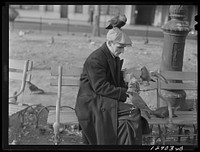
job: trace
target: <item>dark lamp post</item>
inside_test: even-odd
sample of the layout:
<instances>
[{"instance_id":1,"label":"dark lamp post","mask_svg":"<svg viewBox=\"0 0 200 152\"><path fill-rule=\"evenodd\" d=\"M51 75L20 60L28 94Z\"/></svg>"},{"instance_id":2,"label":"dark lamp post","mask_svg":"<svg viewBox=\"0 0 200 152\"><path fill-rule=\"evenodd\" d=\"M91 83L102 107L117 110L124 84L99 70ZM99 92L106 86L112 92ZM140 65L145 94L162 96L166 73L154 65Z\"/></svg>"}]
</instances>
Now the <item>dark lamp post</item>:
<instances>
[{"instance_id":1,"label":"dark lamp post","mask_svg":"<svg viewBox=\"0 0 200 152\"><path fill-rule=\"evenodd\" d=\"M186 37L191 30L190 28L187 20L185 20L187 12L187 6L183 5L171 5L169 10L170 14L169 13L170 20L160 28L163 30L164 36L164 43L162 55L162 59L160 69L160 71L168 70L171 71L182 71L184 53L185 41ZM184 90L179 90L175 91L169 90L162 90L162 95L171 101L172 106L178 106L180 103L181 109L185 104L185 100L186 94ZM161 101L160 106L162 106L166 105L164 101ZM181 83L183 82L181 81L177 81Z\"/></svg>"}]
</instances>

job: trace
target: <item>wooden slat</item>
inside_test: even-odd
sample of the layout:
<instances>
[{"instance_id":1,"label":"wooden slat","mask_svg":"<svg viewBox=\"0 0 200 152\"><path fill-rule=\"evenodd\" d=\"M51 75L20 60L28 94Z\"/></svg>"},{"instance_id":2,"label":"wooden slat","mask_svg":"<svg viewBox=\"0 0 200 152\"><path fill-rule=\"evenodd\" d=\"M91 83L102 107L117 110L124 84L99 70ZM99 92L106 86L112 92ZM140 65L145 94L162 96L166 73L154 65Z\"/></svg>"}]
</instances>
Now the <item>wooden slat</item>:
<instances>
[{"instance_id":1,"label":"wooden slat","mask_svg":"<svg viewBox=\"0 0 200 152\"><path fill-rule=\"evenodd\" d=\"M196 80L197 82L197 72L189 72L175 71L160 71L161 75L163 75L166 79L171 80Z\"/></svg>"},{"instance_id":2,"label":"wooden slat","mask_svg":"<svg viewBox=\"0 0 200 152\"><path fill-rule=\"evenodd\" d=\"M19 60L9 59L9 68L14 69L19 69L24 70L24 67L26 60ZM26 70L30 71L32 69L33 63L33 62L28 60L28 69Z\"/></svg>"},{"instance_id":3,"label":"wooden slat","mask_svg":"<svg viewBox=\"0 0 200 152\"><path fill-rule=\"evenodd\" d=\"M75 111L69 110L62 110L64 111L60 111L60 123L64 124L75 123L77 124L78 122L78 120L76 116ZM53 124L56 120L56 111L54 110L50 110L48 116L47 123L49 124Z\"/></svg>"},{"instance_id":4,"label":"wooden slat","mask_svg":"<svg viewBox=\"0 0 200 152\"><path fill-rule=\"evenodd\" d=\"M9 72L9 79L20 80L22 80L23 76L23 73ZM30 81L31 79L31 74L27 73L26 80L26 81Z\"/></svg>"},{"instance_id":5,"label":"wooden slat","mask_svg":"<svg viewBox=\"0 0 200 152\"><path fill-rule=\"evenodd\" d=\"M62 86L79 86L80 84L80 78L78 77L70 77L64 78L63 76L62 81ZM56 78L53 79L52 77L50 84L52 86L57 86L58 84L58 79Z\"/></svg>"},{"instance_id":6,"label":"wooden slat","mask_svg":"<svg viewBox=\"0 0 200 152\"><path fill-rule=\"evenodd\" d=\"M10 116L25 109L26 107L27 109L27 106L23 106L11 104L9 104L9 116Z\"/></svg>"},{"instance_id":7,"label":"wooden slat","mask_svg":"<svg viewBox=\"0 0 200 152\"><path fill-rule=\"evenodd\" d=\"M180 125L190 125L197 124L197 117L193 117L188 115L187 117L186 114L184 118L182 117L174 117L172 120L173 124ZM160 118L156 118L152 117L153 118L149 119L146 117L145 117L147 120L149 124L156 125L160 124L161 125L167 124L169 123L169 119L168 118L164 119Z\"/></svg>"},{"instance_id":8,"label":"wooden slat","mask_svg":"<svg viewBox=\"0 0 200 152\"><path fill-rule=\"evenodd\" d=\"M80 76L82 72L83 68L81 67L66 66L63 66L62 75L65 76ZM58 67L53 66L52 68L51 66L51 75L54 76L58 76Z\"/></svg>"},{"instance_id":9,"label":"wooden slat","mask_svg":"<svg viewBox=\"0 0 200 152\"><path fill-rule=\"evenodd\" d=\"M161 87L160 85L161 89L177 90L196 90L197 88L197 83L193 82L194 83L168 83L168 84L161 82Z\"/></svg>"},{"instance_id":10,"label":"wooden slat","mask_svg":"<svg viewBox=\"0 0 200 152\"><path fill-rule=\"evenodd\" d=\"M24 68L25 60L17 60L9 59L9 68L18 69L22 69L23 71Z\"/></svg>"},{"instance_id":11,"label":"wooden slat","mask_svg":"<svg viewBox=\"0 0 200 152\"><path fill-rule=\"evenodd\" d=\"M33 61L28 60L29 64L28 62L28 69L26 70L31 71L33 67Z\"/></svg>"},{"instance_id":12,"label":"wooden slat","mask_svg":"<svg viewBox=\"0 0 200 152\"><path fill-rule=\"evenodd\" d=\"M141 85L140 88L141 91L145 91L154 90L158 88L157 86L157 82L150 82L150 85L147 86Z\"/></svg>"},{"instance_id":13,"label":"wooden slat","mask_svg":"<svg viewBox=\"0 0 200 152\"><path fill-rule=\"evenodd\" d=\"M175 114L180 117L181 116L185 117L183 116L185 115L190 115L197 116L197 111L175 111Z\"/></svg>"}]
</instances>

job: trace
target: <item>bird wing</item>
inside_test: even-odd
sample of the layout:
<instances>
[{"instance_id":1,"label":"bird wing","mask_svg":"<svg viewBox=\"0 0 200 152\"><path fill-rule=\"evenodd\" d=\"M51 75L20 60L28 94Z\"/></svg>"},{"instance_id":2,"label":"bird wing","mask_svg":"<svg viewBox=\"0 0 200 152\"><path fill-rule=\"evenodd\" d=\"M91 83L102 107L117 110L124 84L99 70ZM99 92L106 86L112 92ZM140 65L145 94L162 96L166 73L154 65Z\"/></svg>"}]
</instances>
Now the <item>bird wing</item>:
<instances>
[{"instance_id":1,"label":"bird wing","mask_svg":"<svg viewBox=\"0 0 200 152\"><path fill-rule=\"evenodd\" d=\"M168 80L162 75L156 71L152 72L151 71L151 76L157 77L158 78L163 81L167 84L168 84Z\"/></svg>"},{"instance_id":2,"label":"bird wing","mask_svg":"<svg viewBox=\"0 0 200 152\"><path fill-rule=\"evenodd\" d=\"M108 29L112 29L114 27L118 27L119 29L126 24L127 18L126 19L125 15L119 15L121 16L116 16L111 19L107 22L109 22L109 25L105 28Z\"/></svg>"},{"instance_id":3,"label":"bird wing","mask_svg":"<svg viewBox=\"0 0 200 152\"><path fill-rule=\"evenodd\" d=\"M149 72L145 66L141 68L141 76L140 76L143 81L150 81L151 80Z\"/></svg>"},{"instance_id":4,"label":"bird wing","mask_svg":"<svg viewBox=\"0 0 200 152\"><path fill-rule=\"evenodd\" d=\"M120 30L120 28L126 24L126 23L122 21L118 21L120 22L115 26L118 27Z\"/></svg>"},{"instance_id":5,"label":"bird wing","mask_svg":"<svg viewBox=\"0 0 200 152\"><path fill-rule=\"evenodd\" d=\"M109 20L108 22L114 27L119 23L119 16L115 16L115 17Z\"/></svg>"},{"instance_id":6,"label":"bird wing","mask_svg":"<svg viewBox=\"0 0 200 152\"><path fill-rule=\"evenodd\" d=\"M31 92L32 91L37 91L38 89L38 87L32 84L33 85L30 85Z\"/></svg>"},{"instance_id":7,"label":"bird wing","mask_svg":"<svg viewBox=\"0 0 200 152\"><path fill-rule=\"evenodd\" d=\"M151 113L151 111L145 102L139 95L140 94L134 93L133 94L129 96L133 105L137 107L142 110L149 111L147 112Z\"/></svg>"}]
</instances>

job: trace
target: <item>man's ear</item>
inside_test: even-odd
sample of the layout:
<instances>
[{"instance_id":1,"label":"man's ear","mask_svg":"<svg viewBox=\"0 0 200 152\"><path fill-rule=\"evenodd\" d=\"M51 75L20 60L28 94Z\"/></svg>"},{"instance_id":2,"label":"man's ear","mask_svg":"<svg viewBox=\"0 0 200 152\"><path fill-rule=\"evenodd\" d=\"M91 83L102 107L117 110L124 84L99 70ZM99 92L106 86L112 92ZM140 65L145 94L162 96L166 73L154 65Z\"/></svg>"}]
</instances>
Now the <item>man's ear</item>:
<instances>
[{"instance_id":1,"label":"man's ear","mask_svg":"<svg viewBox=\"0 0 200 152\"><path fill-rule=\"evenodd\" d=\"M113 41L108 41L108 45L111 46L112 42Z\"/></svg>"}]
</instances>

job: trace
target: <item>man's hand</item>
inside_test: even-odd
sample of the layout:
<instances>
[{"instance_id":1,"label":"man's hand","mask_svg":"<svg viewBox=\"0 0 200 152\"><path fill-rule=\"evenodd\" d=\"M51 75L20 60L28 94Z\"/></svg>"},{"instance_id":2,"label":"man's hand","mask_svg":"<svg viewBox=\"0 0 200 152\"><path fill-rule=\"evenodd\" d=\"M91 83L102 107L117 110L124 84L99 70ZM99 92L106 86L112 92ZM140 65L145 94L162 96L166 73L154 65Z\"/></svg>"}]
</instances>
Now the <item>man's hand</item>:
<instances>
[{"instance_id":1,"label":"man's hand","mask_svg":"<svg viewBox=\"0 0 200 152\"><path fill-rule=\"evenodd\" d=\"M140 87L140 85L138 81L133 77L134 78L131 78L128 84L128 91L130 92L134 92L139 93Z\"/></svg>"}]
</instances>

